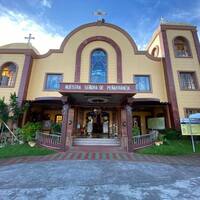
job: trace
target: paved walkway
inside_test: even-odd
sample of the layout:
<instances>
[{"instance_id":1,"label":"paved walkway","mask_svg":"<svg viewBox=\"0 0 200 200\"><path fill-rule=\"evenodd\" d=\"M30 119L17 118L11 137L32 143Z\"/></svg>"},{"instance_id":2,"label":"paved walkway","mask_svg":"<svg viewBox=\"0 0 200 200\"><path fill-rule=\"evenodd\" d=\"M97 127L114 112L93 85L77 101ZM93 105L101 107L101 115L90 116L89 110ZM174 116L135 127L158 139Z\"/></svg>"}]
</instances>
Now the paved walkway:
<instances>
[{"instance_id":1,"label":"paved walkway","mask_svg":"<svg viewBox=\"0 0 200 200\"><path fill-rule=\"evenodd\" d=\"M147 155L143 155L134 153L118 152L104 152L84 151L69 151L65 152L60 152L55 154L44 156L19 157L8 159L0 159L0 166L4 166L19 163L26 163L35 162L63 160L115 160L120 161L149 162L163 163L170 164L191 165L196 166L200 166L200 155L177 156L163 156Z\"/></svg>"},{"instance_id":2,"label":"paved walkway","mask_svg":"<svg viewBox=\"0 0 200 200\"><path fill-rule=\"evenodd\" d=\"M173 165L160 163L144 162L140 162L109 160L61 160L57 161L52 161L28 163L24 163L5 166L0 166L0 200L24 200L28 199L35 200L52 200L56 199L69 200L155 200L163 199L168 200L200 200L200 166ZM62 154L54 155L54 159L59 159L64 155ZM72 155L67 153L64 156ZM138 156L132 156L136 158Z\"/></svg>"}]
</instances>

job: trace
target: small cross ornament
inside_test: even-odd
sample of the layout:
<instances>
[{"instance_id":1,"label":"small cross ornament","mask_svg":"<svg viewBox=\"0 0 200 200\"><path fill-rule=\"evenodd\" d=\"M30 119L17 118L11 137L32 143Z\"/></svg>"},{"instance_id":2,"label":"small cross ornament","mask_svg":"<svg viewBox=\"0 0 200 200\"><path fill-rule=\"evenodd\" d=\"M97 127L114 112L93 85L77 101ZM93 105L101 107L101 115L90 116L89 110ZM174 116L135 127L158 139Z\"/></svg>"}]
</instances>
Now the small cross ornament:
<instances>
[{"instance_id":1,"label":"small cross ornament","mask_svg":"<svg viewBox=\"0 0 200 200\"><path fill-rule=\"evenodd\" d=\"M98 10L94 12L94 15L97 16L98 20L99 21L103 20L103 15L104 17L107 13L103 11L99 10Z\"/></svg>"},{"instance_id":2,"label":"small cross ornament","mask_svg":"<svg viewBox=\"0 0 200 200\"><path fill-rule=\"evenodd\" d=\"M166 21L165 20L162 16L160 19L160 23L162 24Z\"/></svg>"},{"instance_id":3,"label":"small cross ornament","mask_svg":"<svg viewBox=\"0 0 200 200\"><path fill-rule=\"evenodd\" d=\"M33 38L31 33L29 33L29 36L24 38L27 40L27 44L30 44L32 39L36 39L35 38L34 36Z\"/></svg>"}]
</instances>

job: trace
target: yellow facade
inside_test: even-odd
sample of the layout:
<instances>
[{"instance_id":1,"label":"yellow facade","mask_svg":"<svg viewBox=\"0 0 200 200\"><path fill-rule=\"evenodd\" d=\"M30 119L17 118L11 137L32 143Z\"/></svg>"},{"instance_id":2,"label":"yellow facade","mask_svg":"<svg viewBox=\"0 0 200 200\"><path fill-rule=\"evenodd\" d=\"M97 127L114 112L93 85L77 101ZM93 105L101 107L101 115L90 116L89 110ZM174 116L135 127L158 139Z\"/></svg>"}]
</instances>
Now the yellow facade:
<instances>
[{"instance_id":1,"label":"yellow facade","mask_svg":"<svg viewBox=\"0 0 200 200\"><path fill-rule=\"evenodd\" d=\"M10 94L15 92L17 95L18 93L21 80L22 72L24 64L25 56L22 54L15 54L17 55L9 54L0 54L0 66L1 66L8 62L13 62L17 67L17 75L16 80L14 86L15 87L0 87L0 97L5 97L5 101L8 102L9 100Z\"/></svg>"},{"instance_id":2,"label":"yellow facade","mask_svg":"<svg viewBox=\"0 0 200 200\"><path fill-rule=\"evenodd\" d=\"M164 57L164 52L162 50L161 45L161 41L159 33L155 33L155 37L153 37L148 46L148 50L149 54L151 54L154 48L158 48L158 53L157 57Z\"/></svg>"},{"instance_id":3,"label":"yellow facade","mask_svg":"<svg viewBox=\"0 0 200 200\"><path fill-rule=\"evenodd\" d=\"M81 42L88 38L98 35L109 37L113 40L120 46L122 54L122 63L123 73L122 75L124 83L133 83L133 75L145 74L151 76L152 86L152 92L144 94L137 94L136 98L144 97L147 98L157 98L161 100L161 102L167 102L165 83L162 62L150 60L147 56L143 55L136 55L131 44L124 35L120 32L112 28L103 26L99 27L91 27L81 30L73 35L69 40L66 45L62 54L58 53L54 53L47 57L48 58L36 59L34 60L28 92L27 100L33 100L38 97L47 96L60 96L59 92L50 92L44 90L45 74L48 73L63 73L63 82L74 82L76 52ZM105 42L100 41L96 41L87 45L84 49L81 56L81 82L85 83L89 83L90 59L90 55L91 51L97 48L102 48L107 52L108 56L108 83L117 83L116 53L111 45Z\"/></svg>"},{"instance_id":4,"label":"yellow facade","mask_svg":"<svg viewBox=\"0 0 200 200\"><path fill-rule=\"evenodd\" d=\"M120 48L122 55L122 75L123 83L134 83L133 75L150 75L151 83L151 91L144 93L138 93L133 97L136 99L157 99L161 102L168 103L169 101L167 93L167 85L164 70L163 58L165 57L165 53L163 49L162 39L159 33L159 31L153 36L146 52L142 52L138 51L134 43L130 37L126 35L127 33L118 27L101 23L100 26L97 22L97 24L83 26L69 35L60 52L54 52L42 57L38 55L33 57L33 61L27 93L25 100L29 100L33 101L38 98L43 97L61 97L62 95L56 91L47 91L44 87L47 73L59 73L63 75L63 82L74 82L77 50L82 42L89 38L96 36L104 36L113 40ZM166 31L168 43L175 87L179 113L180 117L184 117L184 108L200 108L200 94L199 90L195 91L181 91L178 76L178 71L195 71L197 76L197 80L200 84L200 67L198 58L192 33L190 30L174 30L170 29ZM90 73L91 53L94 49L101 48L105 50L108 56L108 83L117 83L117 55L115 50L112 45L105 41L100 41L96 40L86 45L81 54L81 60L80 83L90 83ZM17 79L14 88L6 88L0 87L0 97L4 97L8 100L10 93L16 92L18 94L19 87L25 58L25 54L10 53L0 53L0 67L6 62L14 62L17 66ZM184 36L189 42L192 53L192 58L175 58L174 54L174 50L172 42L176 36ZM7 45L9 46L0 47L0 49L7 49L11 50L15 48L23 49L26 46ZM157 45L159 49L158 58L153 58L149 55ZM30 46L29 49L33 49L37 55L37 50ZM139 113L143 119L145 113Z\"/></svg>"},{"instance_id":5,"label":"yellow facade","mask_svg":"<svg viewBox=\"0 0 200 200\"><path fill-rule=\"evenodd\" d=\"M172 64L173 74L175 85L177 99L180 117L184 117L185 114L184 111L185 108L200 108L200 93L199 89L195 91L186 91L180 90L180 86L178 76L178 71L192 71L196 72L197 80L198 83L200 83L200 65L198 60L197 53L195 47L194 42L191 31L187 31L177 30L176 31L172 30L168 30L167 33L168 40L170 53L171 62ZM181 36L179 35L186 37L189 42L192 54L192 58L175 58L174 54L173 43L173 39L178 36Z\"/></svg>"}]
</instances>

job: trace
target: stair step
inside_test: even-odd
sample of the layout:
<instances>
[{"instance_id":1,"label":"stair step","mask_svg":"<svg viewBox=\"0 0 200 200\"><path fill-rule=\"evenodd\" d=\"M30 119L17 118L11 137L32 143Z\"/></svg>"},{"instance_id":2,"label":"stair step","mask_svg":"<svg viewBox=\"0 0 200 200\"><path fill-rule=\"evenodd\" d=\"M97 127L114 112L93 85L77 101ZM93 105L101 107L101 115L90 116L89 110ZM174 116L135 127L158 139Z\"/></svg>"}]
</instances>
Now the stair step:
<instances>
[{"instance_id":1,"label":"stair step","mask_svg":"<svg viewBox=\"0 0 200 200\"><path fill-rule=\"evenodd\" d=\"M73 141L73 145L85 145L90 146L88 145L95 146L120 146L120 140L117 138L112 139L96 138L75 138Z\"/></svg>"},{"instance_id":2,"label":"stair step","mask_svg":"<svg viewBox=\"0 0 200 200\"><path fill-rule=\"evenodd\" d=\"M93 145L78 145L76 146L77 145L70 147L70 150L68 151L73 152L102 152L106 153L105 152L109 153L114 152L114 153L119 152L124 152L124 149L120 146L109 146L97 145L91 146Z\"/></svg>"}]
</instances>

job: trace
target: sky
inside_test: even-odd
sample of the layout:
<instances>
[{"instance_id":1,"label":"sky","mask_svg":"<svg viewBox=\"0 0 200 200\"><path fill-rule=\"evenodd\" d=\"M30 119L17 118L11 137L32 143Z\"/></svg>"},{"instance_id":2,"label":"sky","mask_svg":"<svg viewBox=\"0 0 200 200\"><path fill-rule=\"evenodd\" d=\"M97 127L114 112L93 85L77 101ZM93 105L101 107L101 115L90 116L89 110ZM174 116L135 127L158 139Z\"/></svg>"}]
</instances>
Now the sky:
<instances>
[{"instance_id":1,"label":"sky","mask_svg":"<svg viewBox=\"0 0 200 200\"><path fill-rule=\"evenodd\" d=\"M171 22L180 22L194 24L200 31L200 0L149 0L0 0L0 46L10 43L27 41L23 38L30 33L36 38L31 42L39 51L42 54L46 52L50 49L58 49L60 46L64 38L75 28L83 24L97 21L97 18L94 14L95 11L100 10L106 12L105 18L106 22L114 24L119 26L125 30L130 34L140 50L144 49L150 40L153 33L159 25L161 17L166 21Z\"/></svg>"}]
</instances>

